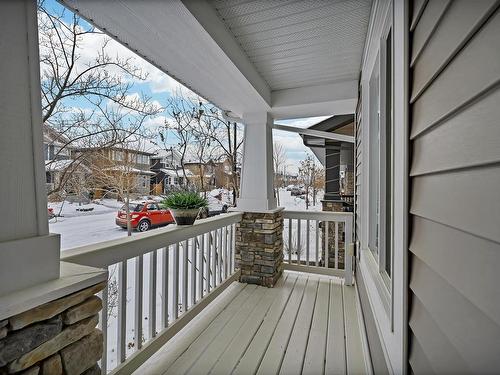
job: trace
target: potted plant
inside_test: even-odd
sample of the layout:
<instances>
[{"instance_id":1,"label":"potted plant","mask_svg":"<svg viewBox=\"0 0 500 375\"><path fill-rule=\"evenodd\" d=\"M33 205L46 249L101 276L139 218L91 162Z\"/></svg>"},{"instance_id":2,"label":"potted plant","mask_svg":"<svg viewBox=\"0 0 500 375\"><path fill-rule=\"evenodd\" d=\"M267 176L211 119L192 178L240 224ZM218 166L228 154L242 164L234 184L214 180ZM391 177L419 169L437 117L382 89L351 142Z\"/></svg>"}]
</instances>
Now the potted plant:
<instances>
[{"instance_id":1,"label":"potted plant","mask_svg":"<svg viewBox=\"0 0 500 375\"><path fill-rule=\"evenodd\" d=\"M208 206L208 201L196 192L184 191L175 192L168 195L163 202L164 207L169 208L178 226L179 225L192 225L198 216L200 209Z\"/></svg>"}]
</instances>

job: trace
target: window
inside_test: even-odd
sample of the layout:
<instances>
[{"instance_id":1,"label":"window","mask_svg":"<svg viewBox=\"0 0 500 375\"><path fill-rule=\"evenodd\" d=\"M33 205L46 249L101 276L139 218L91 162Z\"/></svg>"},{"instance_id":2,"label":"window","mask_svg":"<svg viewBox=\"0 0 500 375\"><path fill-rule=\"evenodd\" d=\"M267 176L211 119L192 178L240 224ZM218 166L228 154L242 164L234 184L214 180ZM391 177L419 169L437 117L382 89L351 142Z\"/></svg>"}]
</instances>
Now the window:
<instances>
[{"instance_id":1,"label":"window","mask_svg":"<svg viewBox=\"0 0 500 375\"><path fill-rule=\"evenodd\" d=\"M369 181L368 222L368 245L378 266L378 271L382 274L388 288L392 272L392 243L393 171L394 167L393 152L393 95L392 32L390 27L388 26L382 36L379 49L369 81L369 101L368 105L369 129L369 147L368 176Z\"/></svg>"},{"instance_id":2,"label":"window","mask_svg":"<svg viewBox=\"0 0 500 375\"><path fill-rule=\"evenodd\" d=\"M150 211L159 210L159 207L155 204L148 204L147 206L147 210Z\"/></svg>"},{"instance_id":3,"label":"window","mask_svg":"<svg viewBox=\"0 0 500 375\"><path fill-rule=\"evenodd\" d=\"M112 150L112 159L116 161L123 161L123 151Z\"/></svg>"},{"instance_id":4,"label":"window","mask_svg":"<svg viewBox=\"0 0 500 375\"><path fill-rule=\"evenodd\" d=\"M380 122L379 67L379 57L378 54L376 60L369 83L369 204L369 231L368 246L373 253L377 256L379 245L379 234L380 214L379 210L380 204L380 183L379 179L380 175Z\"/></svg>"}]
</instances>

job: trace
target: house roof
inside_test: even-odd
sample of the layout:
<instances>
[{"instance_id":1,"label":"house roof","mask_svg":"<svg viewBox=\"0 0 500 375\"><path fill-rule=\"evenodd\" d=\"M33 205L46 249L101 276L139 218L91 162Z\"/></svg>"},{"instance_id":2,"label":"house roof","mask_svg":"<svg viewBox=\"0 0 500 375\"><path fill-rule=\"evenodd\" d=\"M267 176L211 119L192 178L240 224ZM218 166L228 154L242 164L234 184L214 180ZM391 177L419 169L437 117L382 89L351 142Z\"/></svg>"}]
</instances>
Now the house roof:
<instances>
[{"instance_id":1,"label":"house roof","mask_svg":"<svg viewBox=\"0 0 500 375\"><path fill-rule=\"evenodd\" d=\"M354 115L351 114L347 115L339 115L330 117L307 128L310 129L352 136L353 135L353 129ZM326 142L324 138L320 138L308 135L301 135L304 145L310 148L322 165L325 166L325 150Z\"/></svg>"},{"instance_id":2,"label":"house roof","mask_svg":"<svg viewBox=\"0 0 500 375\"><path fill-rule=\"evenodd\" d=\"M147 170L144 170L136 168L128 167L124 165L118 165L120 166L115 166L103 169L105 170L114 171L127 172L136 174L140 174L155 175L155 173L151 171Z\"/></svg>"},{"instance_id":3,"label":"house roof","mask_svg":"<svg viewBox=\"0 0 500 375\"><path fill-rule=\"evenodd\" d=\"M62 171L71 166L74 161L75 160L50 160L52 161L47 161L45 164L45 168L46 172L61 171Z\"/></svg>"},{"instance_id":4,"label":"house roof","mask_svg":"<svg viewBox=\"0 0 500 375\"><path fill-rule=\"evenodd\" d=\"M182 169L176 169L178 170L163 168L159 170L168 176L175 177L183 177L183 174ZM185 170L187 178L188 177L192 177L193 175L193 173L191 171L187 170Z\"/></svg>"},{"instance_id":5,"label":"house roof","mask_svg":"<svg viewBox=\"0 0 500 375\"><path fill-rule=\"evenodd\" d=\"M43 134L44 142L47 142L58 146L62 146L67 145L68 148L70 148L70 139L55 129L50 125L45 123L44 125L43 123Z\"/></svg>"}]
</instances>

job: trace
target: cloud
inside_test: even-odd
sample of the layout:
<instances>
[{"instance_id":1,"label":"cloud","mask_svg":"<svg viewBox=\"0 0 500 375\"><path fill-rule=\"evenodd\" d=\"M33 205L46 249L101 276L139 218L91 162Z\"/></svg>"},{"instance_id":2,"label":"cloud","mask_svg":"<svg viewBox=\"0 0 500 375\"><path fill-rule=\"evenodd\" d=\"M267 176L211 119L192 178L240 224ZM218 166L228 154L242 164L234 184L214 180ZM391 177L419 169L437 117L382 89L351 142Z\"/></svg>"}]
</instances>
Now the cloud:
<instances>
[{"instance_id":1,"label":"cloud","mask_svg":"<svg viewBox=\"0 0 500 375\"><path fill-rule=\"evenodd\" d=\"M78 46L77 53L79 57L74 69L75 75L82 71L90 64L95 63L96 58L104 45L106 54L113 58L117 57L123 60L128 59L147 76L145 80L142 80L127 74L119 67L115 66L108 66L106 69L109 73L114 74L121 75L123 80L132 83L137 83L148 84L152 93L171 93L181 88L189 93L191 91L171 77L157 68L129 49L103 33L99 32L82 35L77 45ZM52 54L46 43L40 43L40 50L41 55L48 54ZM48 19L45 14L39 12L39 23L46 22ZM87 28L86 21L80 20L83 29ZM42 71L50 67L42 62ZM54 5L55 12L59 11L59 5ZM63 28L59 24L58 29L63 33ZM42 42L45 34L41 32Z\"/></svg>"}]
</instances>

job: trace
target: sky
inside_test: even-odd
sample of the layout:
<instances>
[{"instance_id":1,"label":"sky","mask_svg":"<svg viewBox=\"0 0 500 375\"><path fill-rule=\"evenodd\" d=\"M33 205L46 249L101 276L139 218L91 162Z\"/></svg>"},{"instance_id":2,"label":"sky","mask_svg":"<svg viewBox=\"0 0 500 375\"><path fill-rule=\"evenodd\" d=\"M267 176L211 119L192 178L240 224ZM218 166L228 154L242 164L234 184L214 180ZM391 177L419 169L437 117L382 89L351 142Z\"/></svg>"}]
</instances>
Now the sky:
<instances>
[{"instance_id":1,"label":"sky","mask_svg":"<svg viewBox=\"0 0 500 375\"><path fill-rule=\"evenodd\" d=\"M107 53L112 56L118 56L122 58L134 58L134 64L141 68L147 75L146 81L132 80L131 96L144 94L152 99L158 106L165 107L169 99L176 90L182 90L187 95L197 96L178 82L114 40L111 40L106 47ZM273 135L274 141L283 145L287 157L286 170L290 173L297 173L299 164L308 154L313 155L310 149L303 145L302 138L296 133L274 130ZM91 34L84 37L79 52L81 58L79 63L83 64L93 58L107 36ZM328 117L313 117L304 119L282 120L276 123L306 128L325 119ZM152 130L162 125L169 118L168 113L164 112L146 121L145 126ZM58 13L65 8L54 0L45 0L45 7ZM90 107L89 103L82 100L72 100L65 105L84 109ZM174 134L168 134L166 143L175 144L176 140ZM71 12L67 9L64 19L70 22L72 18ZM82 24L86 22L82 20Z\"/></svg>"}]
</instances>

